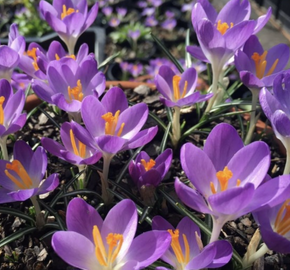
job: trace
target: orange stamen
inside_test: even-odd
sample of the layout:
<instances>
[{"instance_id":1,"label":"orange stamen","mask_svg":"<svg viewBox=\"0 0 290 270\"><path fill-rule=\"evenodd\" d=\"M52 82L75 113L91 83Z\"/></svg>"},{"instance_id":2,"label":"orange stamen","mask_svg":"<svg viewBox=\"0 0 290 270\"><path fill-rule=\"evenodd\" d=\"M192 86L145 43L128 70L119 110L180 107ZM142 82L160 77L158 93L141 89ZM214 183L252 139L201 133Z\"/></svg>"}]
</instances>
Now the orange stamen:
<instances>
[{"instance_id":1,"label":"orange stamen","mask_svg":"<svg viewBox=\"0 0 290 270\"><path fill-rule=\"evenodd\" d=\"M120 110L118 110L114 116L111 112L105 113L107 114L102 115L102 119L104 119L106 123L105 124L105 133L106 135L110 135L114 136L115 134L118 122L119 114L120 114ZM120 136L121 136L125 123L122 123L117 133L118 138Z\"/></svg>"},{"instance_id":2,"label":"orange stamen","mask_svg":"<svg viewBox=\"0 0 290 270\"><path fill-rule=\"evenodd\" d=\"M30 50L27 50L27 52L24 52L24 55L26 55L32 58L33 58L33 60L32 64L35 70L35 71L39 70L39 68L37 62L37 58L36 53L37 49L38 48L34 47Z\"/></svg>"},{"instance_id":3,"label":"orange stamen","mask_svg":"<svg viewBox=\"0 0 290 270\"><path fill-rule=\"evenodd\" d=\"M84 144L80 141L78 143L78 147L77 147L74 135L72 129L70 129L70 135L71 143L73 148L74 154L81 157L81 158L85 158L86 152L86 145Z\"/></svg>"},{"instance_id":4,"label":"orange stamen","mask_svg":"<svg viewBox=\"0 0 290 270\"><path fill-rule=\"evenodd\" d=\"M228 168L227 166L226 166L223 171L220 171L216 173L216 177L218 178L221 188L221 191L225 191L227 189L228 185L228 181L232 178L233 174L232 173Z\"/></svg>"},{"instance_id":5,"label":"orange stamen","mask_svg":"<svg viewBox=\"0 0 290 270\"><path fill-rule=\"evenodd\" d=\"M217 24L217 29L223 36L227 31L228 29L233 27L233 23L231 21L230 26L225 22L223 24L220 19Z\"/></svg>"},{"instance_id":6,"label":"orange stamen","mask_svg":"<svg viewBox=\"0 0 290 270\"><path fill-rule=\"evenodd\" d=\"M0 124L3 125L4 123L4 113L3 104L5 100L5 98L6 97L2 96L0 98Z\"/></svg>"},{"instance_id":7,"label":"orange stamen","mask_svg":"<svg viewBox=\"0 0 290 270\"><path fill-rule=\"evenodd\" d=\"M155 166L156 162L152 159L149 160L149 162L147 162L143 159L141 159L141 163L144 167L146 171L150 170L151 168Z\"/></svg>"},{"instance_id":8,"label":"orange stamen","mask_svg":"<svg viewBox=\"0 0 290 270\"><path fill-rule=\"evenodd\" d=\"M77 86L76 86L72 88L69 85L68 88L68 93L70 101L72 101L72 99L79 100L77 101L82 101L84 94L83 96L82 90L82 86L80 80L77 81Z\"/></svg>"},{"instance_id":9,"label":"orange stamen","mask_svg":"<svg viewBox=\"0 0 290 270\"><path fill-rule=\"evenodd\" d=\"M284 235L290 231L290 207L289 202L290 204L290 199L289 199L285 201L279 210L277 215L276 218L274 226L277 233L281 235Z\"/></svg>"},{"instance_id":10,"label":"orange stamen","mask_svg":"<svg viewBox=\"0 0 290 270\"><path fill-rule=\"evenodd\" d=\"M183 91L180 97L180 91L179 84L181 80L181 77L177 75L176 75L174 76L173 77L173 92L174 100L177 101L182 98L184 98L184 97L186 94L188 83L189 82L185 81Z\"/></svg>"},{"instance_id":11,"label":"orange stamen","mask_svg":"<svg viewBox=\"0 0 290 270\"><path fill-rule=\"evenodd\" d=\"M61 14L61 18L62 20L67 16L75 12L77 13L79 11L72 8L67 9L67 8L64 4L63 6L63 12Z\"/></svg>"}]
</instances>

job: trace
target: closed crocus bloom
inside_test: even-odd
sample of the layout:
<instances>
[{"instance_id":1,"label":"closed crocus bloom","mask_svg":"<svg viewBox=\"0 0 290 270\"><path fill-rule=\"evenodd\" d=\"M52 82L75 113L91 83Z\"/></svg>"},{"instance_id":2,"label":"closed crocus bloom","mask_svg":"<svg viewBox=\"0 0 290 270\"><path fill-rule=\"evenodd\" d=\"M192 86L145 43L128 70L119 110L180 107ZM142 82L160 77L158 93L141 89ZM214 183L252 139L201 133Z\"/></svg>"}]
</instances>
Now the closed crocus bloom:
<instances>
[{"instance_id":1,"label":"closed crocus bloom","mask_svg":"<svg viewBox=\"0 0 290 270\"><path fill-rule=\"evenodd\" d=\"M81 142L75 135L72 129L72 124L74 124L75 128L79 129L83 132L88 132L80 125L76 123L70 122L72 123L66 122L61 126L60 134L63 145L60 144L51 139L47 138L42 138L41 142L43 147L49 152L54 155L70 163L77 165L84 165L93 164L97 162L101 158L102 154L97 149L90 146L90 142Z\"/></svg>"},{"instance_id":2,"label":"closed crocus bloom","mask_svg":"<svg viewBox=\"0 0 290 270\"><path fill-rule=\"evenodd\" d=\"M159 216L155 216L152 221L152 228L155 230L165 230L169 232L171 236L171 246L164 254L161 258L163 260L167 263L173 266L173 269L178 270L197 270L207 268L218 268L228 263L232 256L232 247L230 243L224 240L214 242L203 248L199 227L191 220L187 217L184 217L179 223L175 229L172 225L163 218ZM169 270L168 268L162 267L157 267L156 270Z\"/></svg>"},{"instance_id":3,"label":"closed crocus bloom","mask_svg":"<svg viewBox=\"0 0 290 270\"><path fill-rule=\"evenodd\" d=\"M218 124L212 131L207 139L203 150L190 143L186 143L181 149L181 165L187 176L194 187L194 189L187 186L178 179L175 182L175 187L178 197L188 206L200 212L210 214L213 220L213 230L211 238L211 242L217 240L222 227L228 220L234 220L242 215L268 205L272 206L281 202L288 196L290 188L290 175L285 175L269 180L264 183L270 163L270 154L269 147L263 142L254 142L244 147L242 141L233 127L227 124Z\"/></svg>"},{"instance_id":4,"label":"closed crocus bloom","mask_svg":"<svg viewBox=\"0 0 290 270\"><path fill-rule=\"evenodd\" d=\"M288 45L284 44L279 44L273 47L267 51L264 50L257 37L253 35L248 40L245 44L243 48L236 53L235 60L235 65L240 74L241 79L243 83L251 89L255 89L259 90L263 87L271 87L276 76L283 71L289 60L289 49Z\"/></svg>"},{"instance_id":5,"label":"closed crocus bloom","mask_svg":"<svg viewBox=\"0 0 290 270\"><path fill-rule=\"evenodd\" d=\"M68 48L69 54L74 54L74 48L77 41L80 35L93 23L97 16L98 12L98 3L96 3L88 13L88 9L87 0L54 0L52 5L46 1L42 0L39 5L39 9L42 16L52 28L56 32L57 32L61 39L64 41Z\"/></svg>"},{"instance_id":6,"label":"closed crocus bloom","mask_svg":"<svg viewBox=\"0 0 290 270\"><path fill-rule=\"evenodd\" d=\"M163 153L158 156L155 160L149 157L149 156L146 152L142 151L137 155L136 159L132 161L129 165L129 173L136 185L140 188L145 185L146 186L152 186L157 187L160 183L168 171L171 165L172 157L172 149L166 149Z\"/></svg>"},{"instance_id":7,"label":"closed crocus bloom","mask_svg":"<svg viewBox=\"0 0 290 270\"><path fill-rule=\"evenodd\" d=\"M190 68L180 75L176 74L169 66L163 65L160 68L158 73L155 77L155 82L158 90L163 97L160 98L161 102L165 104L168 107L181 107L190 105L207 100L212 97L212 94L201 95L199 91L196 91L197 77L197 73L194 68Z\"/></svg>"},{"instance_id":8,"label":"closed crocus bloom","mask_svg":"<svg viewBox=\"0 0 290 270\"><path fill-rule=\"evenodd\" d=\"M1 187L0 192L0 202L4 203L16 201L23 201L40 194L43 194L53 190L58 186L59 182L57 174L50 175L47 179L43 180L43 178L46 172L47 164L47 158L45 151L42 147L38 147L35 152L23 141L17 141L14 146L13 155L14 158L12 162L4 160L0 160L0 183Z\"/></svg>"},{"instance_id":9,"label":"closed crocus bloom","mask_svg":"<svg viewBox=\"0 0 290 270\"><path fill-rule=\"evenodd\" d=\"M143 233L134 239L138 220L137 210L135 204L130 200L124 199L111 209L103 221L101 217L95 209L80 198L75 198L69 204L67 209L66 220L68 231L60 231L55 233L52 238L52 245L56 253L66 262L75 267L85 270L125 270L134 269L136 270L143 269L161 257L168 248L170 244L170 236L168 232L155 230Z\"/></svg>"},{"instance_id":10,"label":"closed crocus bloom","mask_svg":"<svg viewBox=\"0 0 290 270\"><path fill-rule=\"evenodd\" d=\"M74 116L79 113L83 99L90 94L98 97L105 91L105 78L103 73L98 72L97 63L93 57L89 57L80 63L73 59L68 57L69 58L64 58L50 62L47 68L47 77L48 83L40 80L32 80L32 87L35 93L43 100L55 105L61 109L69 113L72 117L78 118Z\"/></svg>"},{"instance_id":11,"label":"closed crocus bloom","mask_svg":"<svg viewBox=\"0 0 290 270\"><path fill-rule=\"evenodd\" d=\"M276 136L282 142L285 147L287 151L287 158L285 167L284 174L290 173L290 128L290 106L289 102L290 96L290 72L288 71L283 74L278 75L273 84L273 95L265 88L262 89L259 97L261 106L265 114L271 123Z\"/></svg>"}]
</instances>

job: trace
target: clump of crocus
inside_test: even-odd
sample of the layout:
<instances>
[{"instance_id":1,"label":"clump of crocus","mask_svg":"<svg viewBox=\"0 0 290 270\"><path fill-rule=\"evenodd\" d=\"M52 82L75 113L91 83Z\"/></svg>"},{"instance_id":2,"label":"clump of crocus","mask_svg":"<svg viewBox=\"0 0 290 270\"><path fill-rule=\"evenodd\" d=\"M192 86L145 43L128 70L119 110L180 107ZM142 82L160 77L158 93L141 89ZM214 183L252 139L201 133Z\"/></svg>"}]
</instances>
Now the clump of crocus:
<instances>
[{"instance_id":1,"label":"clump of crocus","mask_svg":"<svg viewBox=\"0 0 290 270\"><path fill-rule=\"evenodd\" d=\"M11 86L9 82L5 79L1 79L0 82L0 143L2 154L2 159L9 160L8 155L6 143L8 135L14 133L19 130L23 127L26 121L26 114L21 114L25 103L25 91L18 91L14 94Z\"/></svg>"},{"instance_id":2,"label":"clump of crocus","mask_svg":"<svg viewBox=\"0 0 290 270\"><path fill-rule=\"evenodd\" d=\"M88 131L80 125L74 122L65 122L61 127L60 134L63 145L49 138L42 138L41 142L43 147L49 152L54 155L70 163L78 166L80 172L85 169L87 165L96 163L102 156L102 153L95 148L91 147L89 142L84 142L80 141L78 137L74 133L72 129L72 124L76 128L80 130L80 132L84 132L88 133ZM79 187L80 189L86 186L86 182L79 178ZM85 179L85 175L83 173L82 178Z\"/></svg>"},{"instance_id":3,"label":"clump of crocus","mask_svg":"<svg viewBox=\"0 0 290 270\"><path fill-rule=\"evenodd\" d=\"M185 143L181 149L181 164L185 173L194 187L194 189L184 184L177 178L175 181L175 189L178 196L186 205L200 212L212 215L213 227L210 243L216 241L225 222L236 219L244 214L269 206L273 206L282 202L289 196L290 186L290 175L285 175L263 182L267 175L270 163L270 153L268 145L263 142L254 142L244 147L241 139L234 128L227 124L219 124L212 130L207 139L203 150L190 143Z\"/></svg>"},{"instance_id":4,"label":"clump of crocus","mask_svg":"<svg viewBox=\"0 0 290 270\"><path fill-rule=\"evenodd\" d=\"M279 44L266 51L265 52L257 37L253 35L248 40L245 44L242 49L237 52L235 56L235 65L240 75L242 82L251 90L252 94L252 104L249 131L245 140L245 144L248 144L251 140L255 125L256 121L256 107L258 99L259 93L262 87L272 87L274 79L281 73L282 73L289 60L289 49L288 45L284 44Z\"/></svg>"},{"instance_id":5,"label":"clump of crocus","mask_svg":"<svg viewBox=\"0 0 290 270\"><path fill-rule=\"evenodd\" d=\"M228 263L232 256L232 247L230 243L224 240L214 242L204 247L201 240L200 228L192 221L188 217L184 217L179 223L175 229L170 223L160 216L155 216L152 221L152 228L155 230L165 230L169 232L171 236L171 246L163 255L161 259L172 266L176 270L190 270L195 269L218 268ZM156 270L169 270L167 267L157 267Z\"/></svg>"},{"instance_id":6,"label":"clump of crocus","mask_svg":"<svg viewBox=\"0 0 290 270\"><path fill-rule=\"evenodd\" d=\"M290 96L290 73L289 71L284 74L278 75L273 84L273 96L267 88L263 88L260 93L260 103L263 110L265 114L271 123L276 136L283 144L285 146L287 155L286 156L286 164L284 170L284 174L289 174L290 172L290 116L290 106L289 102Z\"/></svg>"},{"instance_id":7,"label":"clump of crocus","mask_svg":"<svg viewBox=\"0 0 290 270\"><path fill-rule=\"evenodd\" d=\"M39 10L42 16L52 28L57 33L67 46L70 55L74 54L75 45L80 35L93 23L97 16L98 12L98 2L94 5L88 13L88 7L87 0L72 1L60 0L54 0L52 5L47 2L48 1L41 0L39 6Z\"/></svg>"},{"instance_id":8,"label":"clump of crocus","mask_svg":"<svg viewBox=\"0 0 290 270\"><path fill-rule=\"evenodd\" d=\"M135 204L130 200L123 200L111 209L107 215L104 221L95 209L80 198L75 198L68 205L66 216L66 220L68 231L59 231L54 234L52 238L52 245L56 253L65 261L72 266L85 270L113 270L117 269L121 270L136 269L134 270L144 269L163 255L170 245L170 236L168 232L155 230L144 233L134 238L138 222L138 217Z\"/></svg>"},{"instance_id":9,"label":"clump of crocus","mask_svg":"<svg viewBox=\"0 0 290 270\"><path fill-rule=\"evenodd\" d=\"M97 63L95 59L89 55L85 60L79 63L75 60L71 58L63 58L59 60L51 61L47 68L47 77L48 83L36 79L32 81L32 87L35 93L43 100L55 105L69 114L75 121L80 122L80 116L79 112L81 108L82 101L86 96L91 95L98 97L105 91L105 78L103 73L98 71Z\"/></svg>"},{"instance_id":10,"label":"clump of crocus","mask_svg":"<svg viewBox=\"0 0 290 270\"><path fill-rule=\"evenodd\" d=\"M180 108L184 106L192 105L196 103L205 101L211 98L212 94L203 95L198 91L196 91L197 77L197 73L194 68L190 68L180 75L175 74L170 67L164 65L160 67L159 72L155 77L155 82L158 90L162 96L160 99L167 107L173 107L174 111L173 113L172 128L172 134L171 139L174 147L176 147L178 143L181 136L180 123Z\"/></svg>"},{"instance_id":11,"label":"clump of crocus","mask_svg":"<svg viewBox=\"0 0 290 270\"><path fill-rule=\"evenodd\" d=\"M172 149L167 149L158 156L155 160L151 158L146 152L142 151L137 155L136 159L131 162L128 167L130 175L132 179L136 185L144 202L148 205L152 206L155 202L154 196L156 187L158 186L165 176L169 169L171 165L172 157Z\"/></svg>"},{"instance_id":12,"label":"clump of crocus","mask_svg":"<svg viewBox=\"0 0 290 270\"><path fill-rule=\"evenodd\" d=\"M107 182L110 163L112 159L118 152L139 147L151 141L157 132L157 126L140 131L147 119L148 115L148 106L144 103L140 103L128 108L128 101L123 91L117 87L112 87L105 95L100 102L95 96L89 96L84 99L81 110L81 115L86 127L90 134L90 136L73 127L74 134L83 142L91 142L91 145L103 153L103 177L101 177L102 181L102 195L105 201L108 202L110 197L107 190L108 188L108 182Z\"/></svg>"},{"instance_id":13,"label":"clump of crocus","mask_svg":"<svg viewBox=\"0 0 290 270\"><path fill-rule=\"evenodd\" d=\"M24 201L30 198L35 208L37 217L40 213L40 209L37 200L37 196L51 191L57 187L59 183L58 175L55 173L49 176L47 179L43 180L46 172L47 164L47 157L45 151L42 147L38 147L35 152L23 141L17 141L14 146L13 153L14 158L12 162L5 160L0 160L0 203L4 203L16 201Z\"/></svg>"},{"instance_id":14,"label":"clump of crocus","mask_svg":"<svg viewBox=\"0 0 290 270\"><path fill-rule=\"evenodd\" d=\"M270 17L271 13L271 9L269 9L266 15L260 17L257 21L249 20L251 9L249 1L231 0L224 6L218 14L210 3L206 0L199 0L194 6L192 10L192 23L198 39L200 47L194 46L188 46L187 51L194 57L203 61L210 62L212 66L213 78L212 91L214 95L210 101L206 110L207 114L210 111L215 101L219 95L223 94L223 91L218 92L218 82L223 80L223 69L225 65L234 55L237 50L244 45L244 44L250 36L258 32L266 23Z\"/></svg>"}]
</instances>

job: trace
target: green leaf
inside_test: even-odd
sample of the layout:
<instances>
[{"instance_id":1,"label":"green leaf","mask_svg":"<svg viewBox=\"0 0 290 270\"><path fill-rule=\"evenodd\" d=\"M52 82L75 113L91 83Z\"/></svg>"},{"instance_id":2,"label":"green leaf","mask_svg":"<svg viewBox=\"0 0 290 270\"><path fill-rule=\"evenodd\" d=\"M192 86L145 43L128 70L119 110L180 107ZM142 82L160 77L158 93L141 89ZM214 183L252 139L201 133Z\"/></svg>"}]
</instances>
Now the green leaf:
<instances>
[{"instance_id":1,"label":"green leaf","mask_svg":"<svg viewBox=\"0 0 290 270\"><path fill-rule=\"evenodd\" d=\"M163 128L164 131L168 130L167 129L167 127L163 121L157 116L153 113L149 111L149 116L159 124L159 126Z\"/></svg>"},{"instance_id":2,"label":"green leaf","mask_svg":"<svg viewBox=\"0 0 290 270\"><path fill-rule=\"evenodd\" d=\"M186 67L188 68L192 67L192 63L191 56L185 49L185 57ZM186 38L186 39L185 43L186 47L190 45L190 29L187 29Z\"/></svg>"},{"instance_id":3,"label":"green leaf","mask_svg":"<svg viewBox=\"0 0 290 270\"><path fill-rule=\"evenodd\" d=\"M32 222L32 224L35 224L35 220L31 217L18 210L11 208L4 207L0 207L0 213L4 214L8 214L18 217L27 221Z\"/></svg>"},{"instance_id":4,"label":"green leaf","mask_svg":"<svg viewBox=\"0 0 290 270\"><path fill-rule=\"evenodd\" d=\"M160 154L164 151L167 144L168 139L172 123L170 122L167 126L167 128L165 132L164 133L160 146L159 154Z\"/></svg>"},{"instance_id":5,"label":"green leaf","mask_svg":"<svg viewBox=\"0 0 290 270\"><path fill-rule=\"evenodd\" d=\"M98 67L99 70L106 66L107 65L120 55L120 52L118 52L114 54L104 60Z\"/></svg>"}]
</instances>

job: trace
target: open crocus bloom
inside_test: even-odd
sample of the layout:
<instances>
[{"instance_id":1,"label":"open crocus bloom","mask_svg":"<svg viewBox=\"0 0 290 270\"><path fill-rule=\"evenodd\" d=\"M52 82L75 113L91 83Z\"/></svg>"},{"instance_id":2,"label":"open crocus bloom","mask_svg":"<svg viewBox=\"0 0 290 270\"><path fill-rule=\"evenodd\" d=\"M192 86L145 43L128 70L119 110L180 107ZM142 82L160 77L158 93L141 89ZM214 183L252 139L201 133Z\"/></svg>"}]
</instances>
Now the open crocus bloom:
<instances>
[{"instance_id":1,"label":"open crocus bloom","mask_svg":"<svg viewBox=\"0 0 290 270\"><path fill-rule=\"evenodd\" d=\"M98 97L102 94L105 89L105 79L104 74L98 71L96 60L92 57L88 56L83 62L79 63L75 60L71 58L64 58L50 62L47 68L47 74L48 84L39 80L32 80L32 87L36 94L42 99L57 106L61 109L71 114L79 112L84 98L89 95L94 95Z\"/></svg>"},{"instance_id":2,"label":"open crocus bloom","mask_svg":"<svg viewBox=\"0 0 290 270\"><path fill-rule=\"evenodd\" d=\"M256 221L259 226L263 241L264 241L268 248L274 251L281 253L286 253L284 254L290 253L290 218L289 220L290 212L290 199L287 200L280 204L272 208L268 208L258 211L253 214Z\"/></svg>"},{"instance_id":3,"label":"open crocus bloom","mask_svg":"<svg viewBox=\"0 0 290 270\"><path fill-rule=\"evenodd\" d=\"M0 192L0 202L5 203L15 201L23 201L37 195L46 193L53 190L58 186L59 182L57 174L50 175L47 179L43 180L46 171L47 163L47 157L45 151L42 147L38 147L35 152L23 141L17 141L14 146L13 155L15 159L11 162L4 160L0 160L0 183L1 187Z\"/></svg>"},{"instance_id":4,"label":"open crocus bloom","mask_svg":"<svg viewBox=\"0 0 290 270\"><path fill-rule=\"evenodd\" d=\"M251 11L251 7L248 0L232 0L227 3L218 14L210 3L206 0L199 0L195 5L192 11L192 20L193 26L200 44L200 48L196 46L188 46L187 51L194 57L203 61L210 62L215 70L219 73L223 67L240 47L244 45L244 44L250 36L258 32L267 22L271 15L271 9L269 9L266 15L259 17L257 21L253 21L249 20Z\"/></svg>"},{"instance_id":5,"label":"open crocus bloom","mask_svg":"<svg viewBox=\"0 0 290 270\"><path fill-rule=\"evenodd\" d=\"M187 217L184 217L179 223L175 229L170 223L160 216L155 216L152 221L152 226L153 230L165 230L169 232L171 236L171 247L165 252L161 258L163 260L167 263L173 266L174 270L197 270L207 268L218 268L228 263L232 255L232 247L230 243L224 240L214 242L204 247L202 246L200 231L199 227L191 220ZM162 267L157 267L156 270L169 270L168 268Z\"/></svg>"},{"instance_id":6,"label":"open crocus bloom","mask_svg":"<svg viewBox=\"0 0 290 270\"><path fill-rule=\"evenodd\" d=\"M290 187L290 175L285 175L269 180L262 184L266 176L270 163L270 154L269 147L263 142L254 142L244 147L242 141L233 127L227 124L218 124L212 131L207 139L203 150L187 142L181 149L181 161L182 167L190 181L194 185L194 189L187 186L178 179L175 182L175 187L178 197L188 206L200 212L210 214L213 219L213 230L211 242L217 240L221 229L226 221L233 220L244 214L254 211L269 204L274 205L283 201Z\"/></svg>"},{"instance_id":7,"label":"open crocus bloom","mask_svg":"<svg viewBox=\"0 0 290 270\"><path fill-rule=\"evenodd\" d=\"M168 232L162 231L150 231L142 234L134 239L138 218L135 204L130 200L123 200L110 210L104 221L95 209L80 198L75 198L69 204L67 210L66 219L68 231L60 231L55 233L52 238L52 245L56 253L64 260L75 267L86 270L124 270L133 269L137 270L145 268L163 255L170 245L170 236Z\"/></svg>"},{"instance_id":8,"label":"open crocus bloom","mask_svg":"<svg viewBox=\"0 0 290 270\"><path fill-rule=\"evenodd\" d=\"M70 55L74 53L74 49L76 42L79 37L94 21L97 16L98 12L98 2L93 6L89 12L88 11L87 0L81 0L77 1L71 0L54 0L52 5L46 1L42 0L39 5L39 9L42 16L45 19L55 32L57 32L62 40L66 43Z\"/></svg>"},{"instance_id":9,"label":"open crocus bloom","mask_svg":"<svg viewBox=\"0 0 290 270\"><path fill-rule=\"evenodd\" d=\"M136 185L140 188L145 185L146 186L152 186L157 187L164 177L168 171L171 165L172 157L172 149L166 149L163 153L158 156L155 160L151 159L146 152L142 151L137 155L136 159L132 161L129 165L129 172L132 178Z\"/></svg>"},{"instance_id":10,"label":"open crocus bloom","mask_svg":"<svg viewBox=\"0 0 290 270\"><path fill-rule=\"evenodd\" d=\"M241 79L244 84L250 88L259 90L263 87L272 86L274 80L277 75L283 71L289 60L289 49L288 45L284 44L279 44L273 47L268 51L264 51L257 37L253 35L248 39L243 48L243 49L238 51L235 56L235 65L240 74Z\"/></svg>"},{"instance_id":11,"label":"open crocus bloom","mask_svg":"<svg viewBox=\"0 0 290 270\"><path fill-rule=\"evenodd\" d=\"M77 138L73 132L72 127L72 123L66 122L61 126L60 134L63 145L60 144L51 139L47 138L42 138L41 142L44 148L52 154L70 163L77 165L86 164L86 165L95 163L102 157L102 153L95 149L97 148L92 148L88 143L82 142ZM87 132L80 124L74 123L75 128L81 129L81 132Z\"/></svg>"},{"instance_id":12,"label":"open crocus bloom","mask_svg":"<svg viewBox=\"0 0 290 270\"><path fill-rule=\"evenodd\" d=\"M8 135L14 133L19 130L23 127L26 121L26 114L22 114L23 109L25 101L25 95L24 91L18 91L14 94L11 86L7 80L3 79L0 82L0 138L2 139L7 138Z\"/></svg>"},{"instance_id":13,"label":"open crocus bloom","mask_svg":"<svg viewBox=\"0 0 290 270\"><path fill-rule=\"evenodd\" d=\"M180 76L174 73L170 67L164 65L160 67L159 72L155 77L155 81L158 91L163 95L160 99L167 107L175 107L173 106L181 107L194 104L200 102L207 100L212 97L212 94L201 95L199 91L195 92L196 88L197 78L197 71L193 68L189 68Z\"/></svg>"},{"instance_id":14,"label":"open crocus bloom","mask_svg":"<svg viewBox=\"0 0 290 270\"><path fill-rule=\"evenodd\" d=\"M151 141L157 132L157 127L154 127L140 131L147 119L148 115L148 106L144 103L140 103L128 108L128 101L123 91L117 87L112 87L100 101L95 96L89 96L84 99L81 110L82 118L88 131L93 138L92 143L93 146L98 148L105 156L113 156L120 151L139 147ZM74 133L83 141L90 141L91 139L86 135L73 127Z\"/></svg>"}]
</instances>

